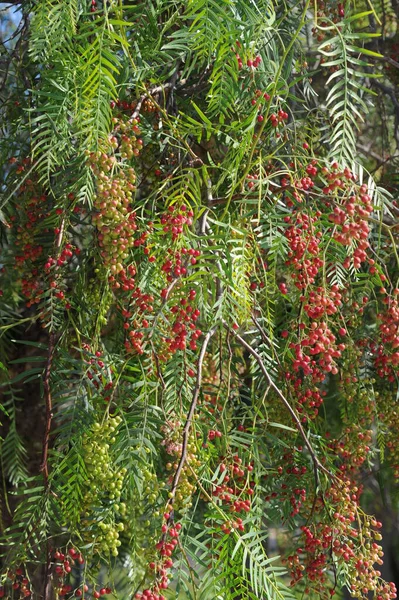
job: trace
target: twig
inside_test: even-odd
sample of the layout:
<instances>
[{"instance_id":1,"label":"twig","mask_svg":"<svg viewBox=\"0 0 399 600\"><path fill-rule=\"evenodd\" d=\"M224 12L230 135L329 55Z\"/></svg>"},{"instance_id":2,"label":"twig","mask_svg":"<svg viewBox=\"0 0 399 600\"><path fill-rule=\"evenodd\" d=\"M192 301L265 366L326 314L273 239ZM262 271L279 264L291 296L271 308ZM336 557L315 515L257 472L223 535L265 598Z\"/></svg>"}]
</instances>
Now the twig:
<instances>
[{"instance_id":1,"label":"twig","mask_svg":"<svg viewBox=\"0 0 399 600\"><path fill-rule=\"evenodd\" d=\"M196 381L191 402L183 429L182 440L182 450L179 462L173 480L170 495L170 504L173 504L174 499L177 489L182 471L187 459L187 452L189 436L192 422L198 399L202 381L202 371L203 363L208 345L217 328L214 327L209 330L204 339L198 361Z\"/></svg>"},{"instance_id":2,"label":"twig","mask_svg":"<svg viewBox=\"0 0 399 600\"><path fill-rule=\"evenodd\" d=\"M52 404L50 380L52 363L57 339L55 332L51 331L49 337L49 343L46 366L43 376L43 385L46 408L46 419L45 430L43 439L42 454L42 459L40 469L44 475L44 479L45 487L48 488L48 455L49 439L53 414L52 411ZM59 256L65 225L65 218L63 218L60 227L56 240L55 246L56 256ZM55 273L56 273L58 266L56 262Z\"/></svg>"},{"instance_id":3,"label":"twig","mask_svg":"<svg viewBox=\"0 0 399 600\"><path fill-rule=\"evenodd\" d=\"M223 321L224 327L234 335L234 336L247 351L254 357L258 364L269 385L275 392L290 414L304 442L308 449L313 461L315 472L316 481L318 481L318 471L321 470L330 477L335 479L335 476L319 461L311 444L303 428L299 418L295 411L290 404L281 391L270 376L265 366L261 357L254 348L241 337L235 330L231 329L227 323Z\"/></svg>"},{"instance_id":4,"label":"twig","mask_svg":"<svg viewBox=\"0 0 399 600\"><path fill-rule=\"evenodd\" d=\"M54 354L56 342L56 334L51 331L49 338L49 344L47 360L43 378L43 385L46 408L46 419L45 430L43 439L42 454L42 459L40 469L43 472L45 487L48 488L48 455L49 439L53 414L52 411L52 404L50 380L51 370Z\"/></svg>"},{"instance_id":5,"label":"twig","mask_svg":"<svg viewBox=\"0 0 399 600\"><path fill-rule=\"evenodd\" d=\"M212 187L212 182L208 176L206 167L204 165L203 168L206 182L207 204L207 208L203 212L199 220L199 235L204 236L212 233L211 227L207 221L210 209L209 208L212 204L213 200ZM220 277L215 277L216 289L216 294L215 303L217 305L223 293L223 288ZM220 261L219 251L211 250L211 253L215 255L216 259L215 263L220 274L223 275L223 270ZM215 245L212 239L208 238L208 245L213 246Z\"/></svg>"},{"instance_id":6,"label":"twig","mask_svg":"<svg viewBox=\"0 0 399 600\"><path fill-rule=\"evenodd\" d=\"M142 94L139 98L137 102L136 107L133 113L132 112L131 120L136 119L139 115L143 102L148 98L165 90L169 88L173 88L176 83L171 81L151 88Z\"/></svg>"}]
</instances>

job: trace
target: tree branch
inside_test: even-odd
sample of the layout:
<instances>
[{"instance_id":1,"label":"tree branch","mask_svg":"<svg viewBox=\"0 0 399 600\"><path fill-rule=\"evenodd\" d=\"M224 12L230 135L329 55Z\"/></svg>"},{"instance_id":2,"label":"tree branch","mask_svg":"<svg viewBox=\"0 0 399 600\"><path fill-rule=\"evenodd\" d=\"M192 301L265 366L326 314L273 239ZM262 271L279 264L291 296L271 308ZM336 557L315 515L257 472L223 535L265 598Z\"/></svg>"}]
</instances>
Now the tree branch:
<instances>
[{"instance_id":1,"label":"tree branch","mask_svg":"<svg viewBox=\"0 0 399 600\"><path fill-rule=\"evenodd\" d=\"M187 460L187 452L189 436L194 413L196 408L202 381L202 373L203 363L208 345L217 328L214 327L209 330L204 339L201 349L198 361L196 381L191 402L183 429L182 442L182 450L179 462L173 480L170 495L170 504L173 504L174 498L176 493L183 468Z\"/></svg>"},{"instance_id":2,"label":"tree branch","mask_svg":"<svg viewBox=\"0 0 399 600\"><path fill-rule=\"evenodd\" d=\"M136 119L139 115L143 102L147 99L168 89L172 89L175 87L178 76L178 70L176 69L170 81L150 88L140 96L137 102L136 107L133 113L132 112L131 120Z\"/></svg>"}]
</instances>

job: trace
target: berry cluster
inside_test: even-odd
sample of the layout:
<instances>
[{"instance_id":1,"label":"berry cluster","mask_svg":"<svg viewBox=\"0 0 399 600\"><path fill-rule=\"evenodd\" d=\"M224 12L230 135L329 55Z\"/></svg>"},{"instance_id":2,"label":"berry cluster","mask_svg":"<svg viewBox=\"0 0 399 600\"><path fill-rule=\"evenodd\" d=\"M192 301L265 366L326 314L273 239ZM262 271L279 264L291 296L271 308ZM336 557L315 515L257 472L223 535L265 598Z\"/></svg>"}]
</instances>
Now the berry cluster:
<instances>
[{"instance_id":1,"label":"berry cluster","mask_svg":"<svg viewBox=\"0 0 399 600\"><path fill-rule=\"evenodd\" d=\"M195 351L197 348L197 340L202 335L202 331L197 328L196 322L200 314L199 309L193 307L193 302L196 296L196 290L190 289L188 295L182 297L178 303L171 306L170 311L173 316L171 324L171 331L169 336L162 339L167 349L161 354L164 360L169 354L173 354L178 350L186 350L187 342L191 350Z\"/></svg>"},{"instance_id":2,"label":"berry cluster","mask_svg":"<svg viewBox=\"0 0 399 600\"><path fill-rule=\"evenodd\" d=\"M167 600L160 592L167 589L169 584L168 574L168 570L172 568L173 564L171 557L173 552L178 544L178 540L181 529L181 523L174 524L173 519L173 509L169 508L170 512L165 512L163 516L163 523L161 528L162 534L161 539L157 542L155 546L158 555L156 560L149 562L149 570L154 576L154 580L150 586L141 592L136 593L135 598L145 600Z\"/></svg>"},{"instance_id":3,"label":"berry cluster","mask_svg":"<svg viewBox=\"0 0 399 600\"><path fill-rule=\"evenodd\" d=\"M318 415L319 409L323 402L326 392L308 383L305 384L301 378L293 376L288 379L291 383L293 391L292 395L296 400L298 413L301 417L301 421L305 423L309 420L315 419Z\"/></svg>"},{"instance_id":4,"label":"berry cluster","mask_svg":"<svg viewBox=\"0 0 399 600\"><path fill-rule=\"evenodd\" d=\"M160 221L163 227L163 232L171 235L173 241L177 240L183 232L185 224L188 227L192 225L194 214L192 210L187 209L187 206L183 204L179 205L170 205L167 212L161 217Z\"/></svg>"},{"instance_id":5,"label":"berry cluster","mask_svg":"<svg viewBox=\"0 0 399 600\"><path fill-rule=\"evenodd\" d=\"M14 571L10 569L7 573L7 581L5 585L0 587L0 599L6 596L16 599L29 598L33 595L30 589L30 583L28 577L26 576L24 568L21 566ZM9 589L10 597L7 593Z\"/></svg>"},{"instance_id":6,"label":"berry cluster","mask_svg":"<svg viewBox=\"0 0 399 600\"><path fill-rule=\"evenodd\" d=\"M345 15L344 4L335 0L318 0L317 5L317 18L321 27L328 27L331 21L336 24L340 22ZM318 42L322 42L328 33L316 27L312 27L312 35L316 38Z\"/></svg>"},{"instance_id":7,"label":"berry cluster","mask_svg":"<svg viewBox=\"0 0 399 600\"><path fill-rule=\"evenodd\" d=\"M324 263L320 246L320 239L322 235L320 231L314 232L314 226L321 214L317 211L313 217L303 212L296 212L294 216L288 216L284 218L285 222L290 225L285 231L285 236L288 240L289 248L288 259L286 263L287 266L293 266L294 270L292 273L294 284L299 290L305 289L308 285L314 282L317 275Z\"/></svg>"},{"instance_id":8,"label":"berry cluster","mask_svg":"<svg viewBox=\"0 0 399 600\"><path fill-rule=\"evenodd\" d=\"M123 481L127 472L125 468L118 468L113 461L110 451L116 440L115 435L117 429L121 422L121 417L109 417L103 423L95 422L88 433L84 434L83 441L84 460L87 474L87 490L84 496L85 515L87 519L85 530L88 537L88 541L92 543L95 551L104 553L108 552L114 556L118 556L118 548L121 544L119 537L120 532L124 529L123 521L115 522L116 517L121 516L119 503L122 491ZM107 520L90 519L95 517L96 507L108 508L107 515Z\"/></svg>"},{"instance_id":9,"label":"berry cluster","mask_svg":"<svg viewBox=\"0 0 399 600\"><path fill-rule=\"evenodd\" d=\"M370 196L367 193L367 186L362 185L358 196L354 195L345 200L341 207L337 205L328 218L337 226L333 238L345 246L352 246L356 241L356 247L353 253L353 265L357 270L367 259L367 250L369 246L368 238L370 230L368 222L368 218L373 210ZM349 255L342 265L347 268L350 266L351 260Z\"/></svg>"},{"instance_id":10,"label":"berry cluster","mask_svg":"<svg viewBox=\"0 0 399 600\"><path fill-rule=\"evenodd\" d=\"M323 498L318 498L311 509L320 517L311 524L302 526L301 546L285 560L291 572L293 585L303 579L314 592L322 594L327 581L326 571L332 560L337 564L345 563L349 574L351 593L355 598L367 598L370 591L385 600L396 597L396 591L393 584L387 584L380 579L382 573L373 566L382 564L382 548L375 542L382 538L378 530L382 525L371 517L366 516L358 509L360 489L345 478L332 485ZM326 514L327 504L333 512Z\"/></svg>"},{"instance_id":11,"label":"berry cluster","mask_svg":"<svg viewBox=\"0 0 399 600\"><path fill-rule=\"evenodd\" d=\"M244 61L246 65L250 70L256 69L261 65L262 59L260 55L256 55L253 57L246 59L241 57L239 50L241 49L241 44L237 39L236 44L236 49L232 48L232 52L235 52L235 56L237 61L237 65L239 70L243 69Z\"/></svg>"},{"instance_id":12,"label":"berry cluster","mask_svg":"<svg viewBox=\"0 0 399 600\"><path fill-rule=\"evenodd\" d=\"M114 126L114 130L109 139L111 147L115 150L119 150L120 158L123 160L129 160L134 157L138 156L143 146L143 140L139 137L140 133L139 123L139 119L127 119L122 116L112 118Z\"/></svg>"},{"instance_id":13,"label":"berry cluster","mask_svg":"<svg viewBox=\"0 0 399 600\"><path fill-rule=\"evenodd\" d=\"M201 253L199 249L187 248L183 248L180 250L172 250L170 247L167 251L167 256L160 269L166 274L168 282L172 282L175 278L187 275L189 265L194 266L197 262L197 260ZM164 290L160 293L165 297L167 294L167 290Z\"/></svg>"},{"instance_id":14,"label":"berry cluster","mask_svg":"<svg viewBox=\"0 0 399 600\"><path fill-rule=\"evenodd\" d=\"M380 343L375 350L375 363L378 375L381 377L387 377L390 381L394 381L394 378L399 369L399 303L398 298L399 294L399 290L395 288L393 296L387 295L383 298L383 309L377 316L379 325L380 339Z\"/></svg>"},{"instance_id":15,"label":"berry cluster","mask_svg":"<svg viewBox=\"0 0 399 600\"><path fill-rule=\"evenodd\" d=\"M65 581L68 576L72 571L73 567L83 565L85 562L84 558L81 553L72 547L64 552L56 549L53 553L53 562L52 566L53 574L54 587L59 597L63 598L68 595L73 591L73 586ZM77 589L75 593L77 597L82 596L82 589L86 592L88 591L88 586L85 586L81 589Z\"/></svg>"},{"instance_id":16,"label":"berry cluster","mask_svg":"<svg viewBox=\"0 0 399 600\"><path fill-rule=\"evenodd\" d=\"M306 506L307 496L306 489L301 487L304 483L304 479L308 471L307 467L301 460L302 447L298 447L295 454L290 451L284 453L280 460L280 465L277 466L273 475L265 474L265 486L268 490L268 494L265 497L265 501L274 505L277 510L281 512L282 516L287 513L287 504L290 517L293 518ZM287 464L292 466L286 466Z\"/></svg>"},{"instance_id":17,"label":"berry cluster","mask_svg":"<svg viewBox=\"0 0 399 600\"><path fill-rule=\"evenodd\" d=\"M238 455L233 455L229 461L226 457L219 466L219 472L224 475L222 481L213 487L212 495L228 507L231 512L238 514L242 512L248 513L251 508L251 499L253 495L255 486L254 482L250 480L253 469L253 463L245 464ZM244 531L244 527L241 519L237 518L234 523L224 523L223 530L226 534L236 528L240 531Z\"/></svg>"},{"instance_id":18,"label":"berry cluster","mask_svg":"<svg viewBox=\"0 0 399 600\"><path fill-rule=\"evenodd\" d=\"M15 244L17 251L15 258L15 266L19 273L23 297L26 298L28 307L40 302L45 287L41 277L42 273L39 263L43 255L43 243L38 238L50 230L42 231L41 223L51 215L51 207L48 197L40 191L40 187L34 179L28 179L19 187L19 196L15 214L10 218L15 230Z\"/></svg>"},{"instance_id":19,"label":"berry cluster","mask_svg":"<svg viewBox=\"0 0 399 600\"><path fill-rule=\"evenodd\" d=\"M178 488L173 499L174 510L188 509L191 505L191 497L195 489L191 468L195 473L195 469L202 465L197 455L197 445L194 433L191 431L187 446L187 457L180 476ZM173 463L169 458L165 468L171 473L168 478L168 485L172 484L175 472L179 464L182 450L181 433L181 422L175 421L162 426L161 430L164 436L161 443L165 450L166 454L172 457Z\"/></svg>"},{"instance_id":20,"label":"berry cluster","mask_svg":"<svg viewBox=\"0 0 399 600\"><path fill-rule=\"evenodd\" d=\"M129 309L122 309L122 315L125 320L124 325L127 335L125 342L125 347L128 353L132 353L143 354L143 342L146 330L149 326L148 316L153 312L154 295L144 293L137 287L131 295L131 300L129 305ZM136 273L133 267L129 267L132 274ZM134 281L132 278L130 289L133 289ZM123 287L128 287L125 283Z\"/></svg>"},{"instance_id":21,"label":"berry cluster","mask_svg":"<svg viewBox=\"0 0 399 600\"><path fill-rule=\"evenodd\" d=\"M305 376L312 376L313 382L323 382L326 373L338 374L338 368L335 361L341 357L342 352L345 348L345 344L336 344L336 338L328 326L326 322L319 322L313 321L307 334L303 336L299 343L290 342L289 347L293 349L295 353L295 359L293 362L293 368L295 372L302 371Z\"/></svg>"},{"instance_id":22,"label":"berry cluster","mask_svg":"<svg viewBox=\"0 0 399 600\"><path fill-rule=\"evenodd\" d=\"M93 222L97 228L101 255L105 265L109 268L112 274L118 274L123 268L123 263L129 256L129 251L134 245L134 233L137 229L136 216L131 207L132 195L135 188L135 181L136 177L133 168L120 169L116 167L117 162L115 156L111 156L99 151L90 155L90 163L97 180L97 194L93 203L97 211L93 216Z\"/></svg>"},{"instance_id":23,"label":"berry cluster","mask_svg":"<svg viewBox=\"0 0 399 600\"><path fill-rule=\"evenodd\" d=\"M287 121L289 116L288 113L281 109L275 114L276 113L274 113L270 115L270 121L273 128L277 128L281 125L282 125Z\"/></svg>"}]
</instances>

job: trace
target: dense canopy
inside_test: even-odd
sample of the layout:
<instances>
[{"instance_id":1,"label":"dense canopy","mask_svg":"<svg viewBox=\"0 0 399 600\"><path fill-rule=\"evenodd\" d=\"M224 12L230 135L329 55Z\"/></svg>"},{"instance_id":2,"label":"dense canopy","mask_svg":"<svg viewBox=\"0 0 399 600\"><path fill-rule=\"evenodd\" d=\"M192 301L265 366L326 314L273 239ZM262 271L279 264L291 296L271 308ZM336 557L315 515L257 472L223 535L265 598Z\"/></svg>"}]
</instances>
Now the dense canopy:
<instances>
[{"instance_id":1,"label":"dense canopy","mask_svg":"<svg viewBox=\"0 0 399 600\"><path fill-rule=\"evenodd\" d=\"M394 599L398 582L399 374L399 99L398 0L359 1L311 0L16 0L0 4L0 249L0 420L1 510L0 597L44 599L83 598L211 600Z\"/></svg>"}]
</instances>

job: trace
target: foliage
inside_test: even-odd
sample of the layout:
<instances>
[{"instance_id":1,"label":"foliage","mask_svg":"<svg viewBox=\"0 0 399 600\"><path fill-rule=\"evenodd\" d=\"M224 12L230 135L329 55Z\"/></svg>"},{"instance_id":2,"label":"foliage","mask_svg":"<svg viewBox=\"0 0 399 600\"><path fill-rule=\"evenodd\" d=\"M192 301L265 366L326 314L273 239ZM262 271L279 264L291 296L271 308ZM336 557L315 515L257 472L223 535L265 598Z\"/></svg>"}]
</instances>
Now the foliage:
<instances>
[{"instance_id":1,"label":"foliage","mask_svg":"<svg viewBox=\"0 0 399 600\"><path fill-rule=\"evenodd\" d=\"M2 508L0 597L67 598L78 597L223 599L285 600L340 597L396 599L395 584L384 579L378 502L369 491L378 480L383 499L396 509L398 465L399 261L397 246L397 154L398 104L395 91L395 45L387 59L384 42L395 35L395 4L375 7L358 3L222 0L128 2L124 0L39 0L23 3L20 23L2 51L5 67L1 82L2 119L0 213L1 271L0 344Z\"/></svg>"}]
</instances>

